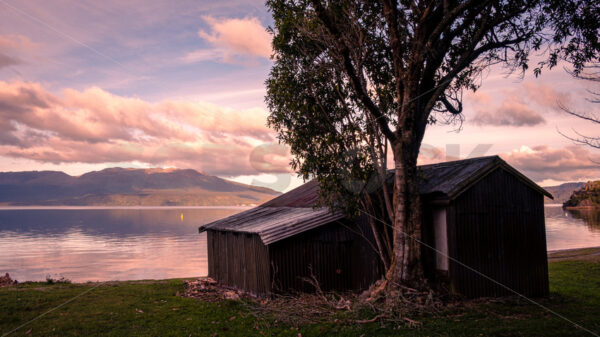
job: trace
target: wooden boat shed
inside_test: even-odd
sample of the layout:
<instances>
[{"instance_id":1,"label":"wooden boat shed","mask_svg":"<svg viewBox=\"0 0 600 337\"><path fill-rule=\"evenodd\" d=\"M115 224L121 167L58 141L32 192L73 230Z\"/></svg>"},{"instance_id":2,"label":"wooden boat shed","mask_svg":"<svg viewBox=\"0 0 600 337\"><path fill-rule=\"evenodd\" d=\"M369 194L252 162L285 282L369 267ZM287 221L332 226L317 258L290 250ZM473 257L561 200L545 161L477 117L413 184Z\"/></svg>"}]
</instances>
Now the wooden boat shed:
<instances>
[{"instance_id":1,"label":"wooden boat shed","mask_svg":"<svg viewBox=\"0 0 600 337\"><path fill-rule=\"evenodd\" d=\"M426 276L431 279L441 276L454 292L473 297L513 294L507 287L525 296L544 296L548 294L548 280L543 197L551 195L497 156L492 156L420 166L421 183L419 187L423 200L424 223L422 253ZM198 230L207 232L209 276L222 284L239 288L258 295L267 295L274 292L309 291L315 290L305 279L314 275L323 290L363 290L382 277L384 270L375 249L374 239L366 217L350 220L341 212L332 212L326 208L314 208L318 195L318 183L311 181L257 207L202 226Z\"/></svg>"}]
</instances>

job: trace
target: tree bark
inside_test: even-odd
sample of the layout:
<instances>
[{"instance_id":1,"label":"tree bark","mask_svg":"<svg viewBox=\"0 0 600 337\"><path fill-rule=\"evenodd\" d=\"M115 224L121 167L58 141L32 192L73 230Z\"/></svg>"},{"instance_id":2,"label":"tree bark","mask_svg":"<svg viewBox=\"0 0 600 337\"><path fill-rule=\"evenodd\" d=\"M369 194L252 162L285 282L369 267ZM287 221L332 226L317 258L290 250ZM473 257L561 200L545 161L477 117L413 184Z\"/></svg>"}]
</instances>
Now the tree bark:
<instances>
[{"instance_id":1,"label":"tree bark","mask_svg":"<svg viewBox=\"0 0 600 337\"><path fill-rule=\"evenodd\" d=\"M400 284L414 288L422 288L424 284L423 267L422 269L420 244L421 238L421 225L422 221L420 196L418 192L418 179L416 163L418 154L418 145L412 140L405 136L400 138L393 146L395 170L394 196L393 201L395 212L393 235L394 254L386 277L389 287L396 287Z\"/></svg>"}]
</instances>

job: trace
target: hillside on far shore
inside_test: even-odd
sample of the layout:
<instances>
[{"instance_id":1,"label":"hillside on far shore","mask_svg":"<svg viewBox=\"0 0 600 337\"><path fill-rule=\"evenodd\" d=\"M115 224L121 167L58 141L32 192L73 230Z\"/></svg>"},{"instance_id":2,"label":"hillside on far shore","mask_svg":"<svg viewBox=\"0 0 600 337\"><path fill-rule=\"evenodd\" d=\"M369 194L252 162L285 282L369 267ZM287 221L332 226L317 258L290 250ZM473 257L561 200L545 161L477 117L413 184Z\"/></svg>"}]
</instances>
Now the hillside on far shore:
<instances>
[{"instance_id":1,"label":"hillside on far shore","mask_svg":"<svg viewBox=\"0 0 600 337\"><path fill-rule=\"evenodd\" d=\"M583 187L573 192L569 199L564 203L564 207L573 208L600 208L600 181L591 181L586 183Z\"/></svg>"},{"instance_id":2,"label":"hillside on far shore","mask_svg":"<svg viewBox=\"0 0 600 337\"><path fill-rule=\"evenodd\" d=\"M549 192L554 196L553 200L544 196L544 204L562 204L568 200L571 196L574 191L584 187L585 183L581 182L570 182L559 185L555 186L550 186L542 187Z\"/></svg>"},{"instance_id":3,"label":"hillside on far shore","mask_svg":"<svg viewBox=\"0 0 600 337\"><path fill-rule=\"evenodd\" d=\"M206 174L190 169L145 169L109 168L99 171L95 171L74 177L58 171L0 172L0 205L13 206L43 205L49 206L232 206L261 204L281 193L267 188L242 184Z\"/></svg>"}]
</instances>

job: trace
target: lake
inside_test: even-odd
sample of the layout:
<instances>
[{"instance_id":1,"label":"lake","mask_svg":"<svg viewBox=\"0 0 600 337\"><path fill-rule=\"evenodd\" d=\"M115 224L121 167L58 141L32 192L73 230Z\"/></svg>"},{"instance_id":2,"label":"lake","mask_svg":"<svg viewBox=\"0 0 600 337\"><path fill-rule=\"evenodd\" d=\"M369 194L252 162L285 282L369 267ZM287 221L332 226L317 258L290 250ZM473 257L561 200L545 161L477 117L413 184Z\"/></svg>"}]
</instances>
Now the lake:
<instances>
[{"instance_id":1,"label":"lake","mask_svg":"<svg viewBox=\"0 0 600 337\"><path fill-rule=\"evenodd\" d=\"M20 281L31 280L45 280L48 275L54 278L64 277L75 282L117 280L159 279L202 276L207 274L206 234L198 234L198 226L241 211L248 208L232 207L166 207L114 208L92 207L36 208L0 208L0 273L9 272L12 278ZM565 211L560 207L546 206L546 225L548 250L600 246L600 211Z\"/></svg>"}]
</instances>

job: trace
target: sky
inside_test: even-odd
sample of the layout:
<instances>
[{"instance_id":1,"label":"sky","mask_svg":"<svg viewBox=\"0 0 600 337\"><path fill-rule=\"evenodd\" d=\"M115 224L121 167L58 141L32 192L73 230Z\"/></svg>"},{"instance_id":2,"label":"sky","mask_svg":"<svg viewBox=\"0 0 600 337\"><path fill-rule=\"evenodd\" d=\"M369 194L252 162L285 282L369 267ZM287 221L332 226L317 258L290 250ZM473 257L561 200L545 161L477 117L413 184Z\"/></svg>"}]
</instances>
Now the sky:
<instances>
[{"instance_id":1,"label":"sky","mask_svg":"<svg viewBox=\"0 0 600 337\"><path fill-rule=\"evenodd\" d=\"M265 30L273 21L263 1L70 1L0 0L0 171L59 170L74 175L110 167L167 167L190 168L229 179L286 191L302 183L290 169L288 149L277 142L275 133L266 126L268 110L264 102L266 80L271 66L271 35ZM427 163L497 154L535 181L546 186L569 181L600 180L600 151L574 144L559 133L600 135L600 128L565 114L558 106L563 104L577 111L599 111L600 105L587 102L592 85L573 78L560 66L536 78L530 72L521 77L496 66L481 77L482 85L478 92L464 94L464 122L459 132L453 125L433 125L427 129L419 163Z\"/></svg>"}]
</instances>

